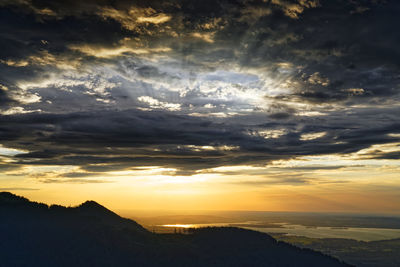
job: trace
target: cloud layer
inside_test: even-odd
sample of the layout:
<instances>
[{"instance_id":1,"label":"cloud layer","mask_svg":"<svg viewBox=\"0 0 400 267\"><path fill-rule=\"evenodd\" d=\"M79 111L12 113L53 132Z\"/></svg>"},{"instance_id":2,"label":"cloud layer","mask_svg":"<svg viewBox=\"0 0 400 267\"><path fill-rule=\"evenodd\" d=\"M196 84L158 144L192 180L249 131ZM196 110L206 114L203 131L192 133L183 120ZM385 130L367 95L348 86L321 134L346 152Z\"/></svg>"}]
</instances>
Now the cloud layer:
<instances>
[{"instance_id":1,"label":"cloud layer","mask_svg":"<svg viewBox=\"0 0 400 267\"><path fill-rule=\"evenodd\" d=\"M364 157L380 159L399 159L400 134L399 107L400 79L400 34L398 30L400 5L397 1L361 0L325 0L147 1L108 1L102 0L80 1L48 1L20 0L16 1L0 1L0 143L6 148L22 152L15 154L0 154L0 169L11 170L32 166L76 166L79 172L67 173L64 177L73 179L119 170L127 170L145 166L157 166L175 169L177 175L190 175L202 170L235 165L265 166L273 161L309 156L353 153L379 144L393 147L386 151L373 151ZM283 182L304 182L288 177Z\"/></svg>"}]
</instances>

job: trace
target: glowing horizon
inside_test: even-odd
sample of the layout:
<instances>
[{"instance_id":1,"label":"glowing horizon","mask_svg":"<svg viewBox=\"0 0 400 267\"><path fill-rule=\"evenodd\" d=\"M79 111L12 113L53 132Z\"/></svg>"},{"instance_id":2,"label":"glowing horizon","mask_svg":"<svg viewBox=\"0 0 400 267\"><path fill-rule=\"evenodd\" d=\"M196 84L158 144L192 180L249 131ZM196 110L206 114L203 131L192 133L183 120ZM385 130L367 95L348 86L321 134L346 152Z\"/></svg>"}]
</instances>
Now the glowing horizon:
<instances>
[{"instance_id":1,"label":"glowing horizon","mask_svg":"<svg viewBox=\"0 0 400 267\"><path fill-rule=\"evenodd\" d=\"M0 1L2 26L0 60L0 191L8 191L50 204L76 205L90 198L114 210L243 210L374 213L400 214L400 100L398 31L396 27L398 4L390 1L352 1L348 3L318 0L218 1L203 4L198 1L140 1L134 4L129 1L51 2L24 1Z\"/></svg>"}]
</instances>

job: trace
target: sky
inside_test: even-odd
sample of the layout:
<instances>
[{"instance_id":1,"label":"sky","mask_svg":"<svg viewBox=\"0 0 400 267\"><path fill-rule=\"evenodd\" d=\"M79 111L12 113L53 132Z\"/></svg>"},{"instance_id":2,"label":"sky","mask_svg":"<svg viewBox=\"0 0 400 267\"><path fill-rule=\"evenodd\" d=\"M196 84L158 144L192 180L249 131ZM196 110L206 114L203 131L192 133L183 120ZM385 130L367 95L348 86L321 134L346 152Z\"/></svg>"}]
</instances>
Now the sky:
<instances>
[{"instance_id":1,"label":"sky","mask_svg":"<svg viewBox=\"0 0 400 267\"><path fill-rule=\"evenodd\" d=\"M91 198L113 209L174 210L245 210L386 213L400 214L400 30L400 1L390 0L181 0L176 1L72 0L0 0L0 191L10 191L41 202L74 205Z\"/></svg>"}]
</instances>

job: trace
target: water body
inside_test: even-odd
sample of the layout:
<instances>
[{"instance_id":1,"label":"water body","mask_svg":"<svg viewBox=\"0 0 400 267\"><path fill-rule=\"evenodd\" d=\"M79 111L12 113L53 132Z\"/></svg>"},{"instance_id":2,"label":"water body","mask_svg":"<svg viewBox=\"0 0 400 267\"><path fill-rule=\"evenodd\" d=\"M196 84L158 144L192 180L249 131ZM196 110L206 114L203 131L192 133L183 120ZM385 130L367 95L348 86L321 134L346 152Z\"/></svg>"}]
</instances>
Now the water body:
<instances>
[{"instance_id":1,"label":"water body","mask_svg":"<svg viewBox=\"0 0 400 267\"><path fill-rule=\"evenodd\" d=\"M245 222L236 224L234 223L224 223L202 224L181 224L161 225L164 227L187 228L194 228L214 226L235 226L247 229L249 229L266 233L285 233L289 235L303 236L311 238L341 238L352 239L362 241L369 241L386 240L400 238L400 229L371 228L341 227L313 227L284 223L276 223L277 227L257 227L257 224L261 224L263 222L256 222L253 221L249 222ZM244 227L239 225L247 225Z\"/></svg>"}]
</instances>

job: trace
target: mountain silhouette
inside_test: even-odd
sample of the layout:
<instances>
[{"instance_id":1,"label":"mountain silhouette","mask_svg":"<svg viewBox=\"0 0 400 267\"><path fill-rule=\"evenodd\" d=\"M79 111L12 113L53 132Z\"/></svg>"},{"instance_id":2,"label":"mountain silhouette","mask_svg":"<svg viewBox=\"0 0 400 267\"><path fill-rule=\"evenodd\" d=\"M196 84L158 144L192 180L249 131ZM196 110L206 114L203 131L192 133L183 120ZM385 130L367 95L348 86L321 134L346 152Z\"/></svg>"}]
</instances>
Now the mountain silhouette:
<instances>
[{"instance_id":1,"label":"mountain silhouette","mask_svg":"<svg viewBox=\"0 0 400 267\"><path fill-rule=\"evenodd\" d=\"M122 218L94 201L88 201L76 207L68 207L31 202L27 199L7 192L0 192L0 266L327 266L349 266L336 259L308 249L301 249L283 242L279 242L267 234L254 231L230 227L190 229L187 234L154 234L132 220Z\"/></svg>"}]
</instances>

